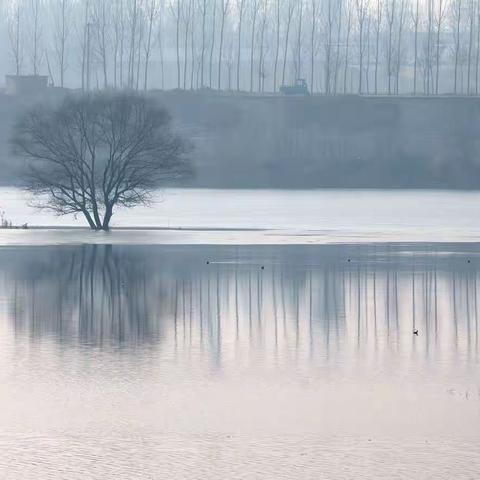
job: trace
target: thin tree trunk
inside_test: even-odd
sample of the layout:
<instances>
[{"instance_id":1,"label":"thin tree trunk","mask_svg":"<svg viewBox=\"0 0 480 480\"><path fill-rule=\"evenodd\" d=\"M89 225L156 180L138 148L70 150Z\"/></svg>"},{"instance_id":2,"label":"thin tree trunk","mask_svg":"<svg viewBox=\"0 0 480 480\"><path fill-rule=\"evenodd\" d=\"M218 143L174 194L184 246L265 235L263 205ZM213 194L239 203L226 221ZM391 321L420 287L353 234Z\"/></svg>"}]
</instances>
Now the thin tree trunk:
<instances>
[{"instance_id":1,"label":"thin tree trunk","mask_svg":"<svg viewBox=\"0 0 480 480\"><path fill-rule=\"evenodd\" d=\"M223 45L224 37L224 32L226 16L228 11L229 5L230 0L221 0L222 10L221 28L220 33L219 56L218 79L218 90L221 90L222 66Z\"/></svg>"},{"instance_id":2,"label":"thin tree trunk","mask_svg":"<svg viewBox=\"0 0 480 480\"><path fill-rule=\"evenodd\" d=\"M343 9L343 0L338 0L338 10L337 33L335 66L334 79L334 87L333 91L336 96L338 89L338 76L340 64L340 56L341 34L342 29Z\"/></svg>"},{"instance_id":3,"label":"thin tree trunk","mask_svg":"<svg viewBox=\"0 0 480 480\"><path fill-rule=\"evenodd\" d=\"M417 76L418 54L418 38L419 16L419 0L416 0L416 8L414 20L414 79L413 81L414 85L413 90L413 94L416 95L417 93Z\"/></svg>"},{"instance_id":4,"label":"thin tree trunk","mask_svg":"<svg viewBox=\"0 0 480 480\"><path fill-rule=\"evenodd\" d=\"M250 93L254 92L253 91L253 80L254 62L255 40L256 27L256 23L258 12L258 0L252 0L252 23L251 38L250 61Z\"/></svg>"},{"instance_id":5,"label":"thin tree trunk","mask_svg":"<svg viewBox=\"0 0 480 480\"><path fill-rule=\"evenodd\" d=\"M280 0L276 0L276 37L275 54L274 65L273 88L273 92L277 92L277 72L279 55L280 43Z\"/></svg>"},{"instance_id":6,"label":"thin tree trunk","mask_svg":"<svg viewBox=\"0 0 480 480\"><path fill-rule=\"evenodd\" d=\"M317 22L317 0L312 0L312 24L310 42L311 52L310 64L311 62L310 69L311 74L310 79L310 87L313 94L315 91L314 77L315 73L315 60L316 44Z\"/></svg>"},{"instance_id":7,"label":"thin tree trunk","mask_svg":"<svg viewBox=\"0 0 480 480\"><path fill-rule=\"evenodd\" d=\"M185 21L184 52L184 59L183 80L183 89L186 90L187 71L188 59L188 37L190 25L191 18L192 0L187 0L189 1L189 5L188 9L186 13Z\"/></svg>"},{"instance_id":8,"label":"thin tree trunk","mask_svg":"<svg viewBox=\"0 0 480 480\"><path fill-rule=\"evenodd\" d=\"M238 32L238 37L237 60L236 83L237 91L240 91L241 57L241 52L242 30L243 20L244 8L245 0L239 0L239 9L238 13L239 17Z\"/></svg>"},{"instance_id":9,"label":"thin tree trunk","mask_svg":"<svg viewBox=\"0 0 480 480\"><path fill-rule=\"evenodd\" d=\"M216 23L216 10L217 0L213 0L214 4L213 12L212 19L213 17L212 28L212 41L210 51L209 73L209 87L212 88L213 59L214 47L215 43Z\"/></svg>"},{"instance_id":10,"label":"thin tree trunk","mask_svg":"<svg viewBox=\"0 0 480 480\"><path fill-rule=\"evenodd\" d=\"M204 88L204 67L205 47L205 36L206 22L207 4L207 0L202 0L202 41L200 67L200 88Z\"/></svg>"},{"instance_id":11,"label":"thin tree trunk","mask_svg":"<svg viewBox=\"0 0 480 480\"><path fill-rule=\"evenodd\" d=\"M350 6L348 9L347 21L346 42L345 64L344 71L344 78L343 93L346 94L347 92L347 76L348 72L349 54L349 45L351 29L351 20L352 12Z\"/></svg>"},{"instance_id":12,"label":"thin tree trunk","mask_svg":"<svg viewBox=\"0 0 480 480\"><path fill-rule=\"evenodd\" d=\"M263 10L260 39L259 54L258 82L258 91L263 93L264 87L264 74L263 70L264 52L264 44L265 30L267 18L266 7L266 1L264 0L263 6Z\"/></svg>"},{"instance_id":13,"label":"thin tree trunk","mask_svg":"<svg viewBox=\"0 0 480 480\"><path fill-rule=\"evenodd\" d=\"M376 41L375 64L375 77L374 81L375 87L375 95L378 95L378 69L379 65L380 39L380 34L382 22L382 7L381 0L377 0L376 24Z\"/></svg>"},{"instance_id":14,"label":"thin tree trunk","mask_svg":"<svg viewBox=\"0 0 480 480\"><path fill-rule=\"evenodd\" d=\"M471 95L471 69L472 55L473 45L474 23L474 18L475 16L473 0L470 0L469 9L470 22L469 23L469 39L468 56L467 63L468 61L467 74L467 95Z\"/></svg>"},{"instance_id":15,"label":"thin tree trunk","mask_svg":"<svg viewBox=\"0 0 480 480\"><path fill-rule=\"evenodd\" d=\"M476 64L475 71L476 69L475 78L475 92L477 96L479 92L479 85L480 63L480 0L478 0L477 3L477 31L476 60Z\"/></svg>"},{"instance_id":16,"label":"thin tree trunk","mask_svg":"<svg viewBox=\"0 0 480 480\"><path fill-rule=\"evenodd\" d=\"M461 18L462 4L462 0L457 0L456 23L456 32L455 55L454 78L454 93L457 94L458 92L458 68L460 48L460 30Z\"/></svg>"},{"instance_id":17,"label":"thin tree trunk","mask_svg":"<svg viewBox=\"0 0 480 480\"><path fill-rule=\"evenodd\" d=\"M290 3L288 13L287 24L285 40L284 59L283 58L282 80L282 85L286 84L285 83L285 76L287 59L288 53L289 39L291 23L292 18L294 9L294 6Z\"/></svg>"},{"instance_id":18,"label":"thin tree trunk","mask_svg":"<svg viewBox=\"0 0 480 480\"><path fill-rule=\"evenodd\" d=\"M328 28L327 36L327 40L325 56L325 94L328 95L330 94L331 84L331 57L332 39L333 17L332 2L333 0L328 0L327 22Z\"/></svg>"}]
</instances>

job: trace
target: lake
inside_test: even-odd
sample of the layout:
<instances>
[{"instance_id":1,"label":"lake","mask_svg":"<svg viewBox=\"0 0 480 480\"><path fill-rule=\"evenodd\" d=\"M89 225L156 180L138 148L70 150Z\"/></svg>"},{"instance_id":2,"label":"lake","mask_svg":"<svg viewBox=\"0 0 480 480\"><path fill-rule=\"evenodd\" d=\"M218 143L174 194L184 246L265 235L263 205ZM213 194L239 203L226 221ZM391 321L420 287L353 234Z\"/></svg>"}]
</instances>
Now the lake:
<instances>
[{"instance_id":1,"label":"lake","mask_svg":"<svg viewBox=\"0 0 480 480\"><path fill-rule=\"evenodd\" d=\"M40 245L8 246L14 237L5 237L0 254L0 477L7 479L320 479L473 479L480 473L480 348L478 313L480 243L366 243L360 244L328 245L136 245L88 244ZM426 200L407 214L389 216L392 227L411 220L413 229L430 208L438 212L426 229L464 228L453 235L473 235L477 204L460 193L442 206ZM250 219L232 210L232 227L255 227L259 213L252 208ZM355 229L363 219L348 217L335 223ZM215 215L203 220L190 218L212 228ZM287 215L295 229L305 220ZM270 228L281 227L280 217L272 216ZM13 210L22 222L27 211ZM386 223L386 212L374 228ZM180 215L178 225L188 223Z\"/></svg>"}]
</instances>

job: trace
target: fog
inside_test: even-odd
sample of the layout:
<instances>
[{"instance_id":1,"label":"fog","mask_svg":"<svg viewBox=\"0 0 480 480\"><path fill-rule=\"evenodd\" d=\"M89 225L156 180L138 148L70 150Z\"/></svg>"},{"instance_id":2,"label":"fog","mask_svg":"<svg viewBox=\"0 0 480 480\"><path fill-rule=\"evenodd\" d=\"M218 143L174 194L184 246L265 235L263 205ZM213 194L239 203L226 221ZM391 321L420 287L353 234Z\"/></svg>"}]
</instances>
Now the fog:
<instances>
[{"instance_id":1,"label":"fog","mask_svg":"<svg viewBox=\"0 0 480 480\"><path fill-rule=\"evenodd\" d=\"M49 88L0 95L0 184L18 186L21 163L12 157L9 142L12 127L26 108L40 101L60 102L67 94L105 89L131 89L149 92L150 97L167 107L179 128L192 141L195 176L176 185L215 188L436 188L477 189L479 185L478 134L480 103L475 97L479 90L480 44L479 4L458 0L310 1L222 0L126 0L110 2L103 0L22 0L4 2L0 34L0 75L46 75ZM292 85L301 77L315 96L285 95L280 87Z\"/></svg>"},{"instance_id":2,"label":"fog","mask_svg":"<svg viewBox=\"0 0 480 480\"><path fill-rule=\"evenodd\" d=\"M455 0L173 0L4 0L1 27L0 74L47 74L51 84L60 87L85 89L112 87L179 89L207 89L253 92L277 92L282 85L289 85L299 78L305 78L312 92L330 95L350 93L371 94L477 94L479 86L479 40L478 1Z\"/></svg>"},{"instance_id":3,"label":"fog","mask_svg":"<svg viewBox=\"0 0 480 480\"><path fill-rule=\"evenodd\" d=\"M15 480L60 479L147 480L408 479L472 480L480 471L480 283L480 0L0 0L0 477Z\"/></svg>"}]
</instances>

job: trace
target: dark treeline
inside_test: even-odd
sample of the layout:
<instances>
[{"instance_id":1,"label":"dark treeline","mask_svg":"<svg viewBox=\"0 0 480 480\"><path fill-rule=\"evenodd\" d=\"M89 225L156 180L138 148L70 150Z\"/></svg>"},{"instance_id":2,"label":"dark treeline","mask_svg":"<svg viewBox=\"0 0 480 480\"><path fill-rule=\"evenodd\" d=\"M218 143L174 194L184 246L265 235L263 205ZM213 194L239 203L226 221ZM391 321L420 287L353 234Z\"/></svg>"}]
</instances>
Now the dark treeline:
<instances>
[{"instance_id":1,"label":"dark treeline","mask_svg":"<svg viewBox=\"0 0 480 480\"><path fill-rule=\"evenodd\" d=\"M5 3L4 28L5 44L10 45L10 66L7 73L48 75L53 85L87 90L106 87L144 89L208 89L250 92L277 92L282 84L291 84L297 78L306 78L313 93L327 94L478 94L480 66L480 0L10 0Z\"/></svg>"}]
</instances>

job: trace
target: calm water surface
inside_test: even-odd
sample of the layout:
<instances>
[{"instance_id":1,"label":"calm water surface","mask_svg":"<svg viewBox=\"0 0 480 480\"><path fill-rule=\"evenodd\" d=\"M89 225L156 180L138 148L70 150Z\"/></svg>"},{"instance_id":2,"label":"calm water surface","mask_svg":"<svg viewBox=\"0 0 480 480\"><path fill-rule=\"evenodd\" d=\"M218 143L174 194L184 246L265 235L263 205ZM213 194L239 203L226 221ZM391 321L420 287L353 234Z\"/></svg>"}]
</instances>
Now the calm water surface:
<instances>
[{"instance_id":1,"label":"calm water surface","mask_svg":"<svg viewBox=\"0 0 480 480\"><path fill-rule=\"evenodd\" d=\"M10 479L299 479L381 479L475 479L480 474L480 347L478 313L480 245L424 245L394 244L353 246L204 247L200 246L57 246L0 248L0 478Z\"/></svg>"},{"instance_id":2,"label":"calm water surface","mask_svg":"<svg viewBox=\"0 0 480 480\"><path fill-rule=\"evenodd\" d=\"M355 190L233 190L183 189L168 189L154 195L152 207L140 207L130 210L118 209L112 220L112 227L149 227L193 229L256 229L281 231L283 238L277 233L266 238L259 234L244 232L240 235L221 235L210 232L185 238L189 234L184 231L182 238L161 238L160 242L249 244L268 243L294 243L357 242L408 241L449 242L478 241L480 237L480 192ZM0 188L0 210L6 211L6 216L17 225L27 223L31 226L85 226L85 220L71 216L58 217L47 211L38 211L28 206L29 202L36 201L18 189ZM0 244L11 243L61 243L72 241L64 235L51 230L48 238L34 239L27 232L0 232ZM138 243L138 239L130 235L124 242ZM91 236L85 236L82 241L91 243L97 241ZM156 241L150 233L148 242L140 238L145 243Z\"/></svg>"}]
</instances>

